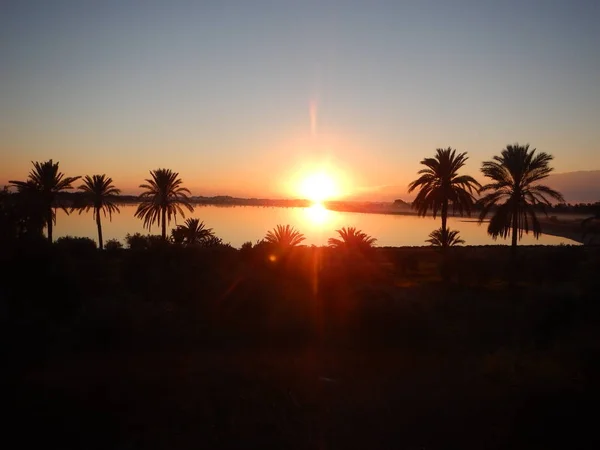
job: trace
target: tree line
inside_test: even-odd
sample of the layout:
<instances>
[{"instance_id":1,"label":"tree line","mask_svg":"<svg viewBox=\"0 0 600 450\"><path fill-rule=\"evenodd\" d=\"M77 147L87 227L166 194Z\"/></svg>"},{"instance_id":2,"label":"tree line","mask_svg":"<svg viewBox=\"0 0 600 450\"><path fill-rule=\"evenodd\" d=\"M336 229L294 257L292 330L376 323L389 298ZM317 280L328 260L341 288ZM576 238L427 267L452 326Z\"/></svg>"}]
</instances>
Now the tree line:
<instances>
[{"instance_id":1,"label":"tree line","mask_svg":"<svg viewBox=\"0 0 600 450\"><path fill-rule=\"evenodd\" d=\"M417 191L417 195L411 206L423 217L431 212L434 218L441 217L441 227L431 233L427 242L444 248L464 243L456 230L450 230L447 225L448 213L470 216L475 208L479 210L478 220L482 222L489 217L488 232L493 239L510 237L513 254L520 238L531 231L537 239L543 230L536 214L551 206L551 200L564 203L563 195L540 182L552 172L551 163L553 156L526 145L506 145L500 154L483 163L480 169L489 183L482 185L471 176L460 173L468 159L467 152L459 153L453 148L437 149L434 156L423 159L420 163L426 167L418 172L419 177L408 185L409 192ZM39 234L46 228L48 241L52 242L57 208L62 208L67 213L92 211L97 227L99 248L103 250L102 216L112 219L112 214L120 212L115 200L121 191L113 185L113 179L104 174L68 177L59 170L59 163L50 160L45 162L33 162L33 168L25 181L9 181L10 185L16 188L16 193L11 195L6 188L2 194L1 216L4 228L16 235ZM169 169L160 168L150 171L150 177L139 186L142 190L135 215L149 231L154 224L160 226L162 240L167 241L167 225L178 216L185 218L185 211L193 212L189 189L185 188L179 174ZM175 243L192 243L214 236L197 218L189 220L172 230L170 238ZM290 226L281 226L268 233L264 241L296 246L305 238ZM359 242L362 247L373 246L375 239L354 228L337 229L340 239L330 239L330 245L336 246L341 242ZM59 194L74 188L74 183L81 179L82 183L77 188L82 195L70 206L57 201Z\"/></svg>"}]
</instances>

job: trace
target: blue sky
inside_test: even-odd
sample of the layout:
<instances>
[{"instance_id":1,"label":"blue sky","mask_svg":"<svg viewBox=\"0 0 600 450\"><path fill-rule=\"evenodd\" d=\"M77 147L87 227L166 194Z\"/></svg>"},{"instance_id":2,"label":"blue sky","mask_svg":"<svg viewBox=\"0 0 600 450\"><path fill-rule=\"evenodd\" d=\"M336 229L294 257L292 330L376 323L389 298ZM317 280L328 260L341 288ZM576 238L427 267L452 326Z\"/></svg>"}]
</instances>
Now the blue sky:
<instances>
[{"instance_id":1,"label":"blue sky","mask_svg":"<svg viewBox=\"0 0 600 450\"><path fill-rule=\"evenodd\" d=\"M293 196L295 180L323 166L338 178L348 193L397 190L400 197L419 168L418 162L442 146L470 152L468 172L477 174L480 164L510 143L521 141L554 155L557 172L600 168L600 50L600 1L509 0L505 1L167 1L20 1L0 3L0 179L25 178L32 160L57 159L67 174L108 173L124 190L133 192L151 168L168 167L179 172L195 194ZM311 104L317 126L311 128Z\"/></svg>"}]
</instances>

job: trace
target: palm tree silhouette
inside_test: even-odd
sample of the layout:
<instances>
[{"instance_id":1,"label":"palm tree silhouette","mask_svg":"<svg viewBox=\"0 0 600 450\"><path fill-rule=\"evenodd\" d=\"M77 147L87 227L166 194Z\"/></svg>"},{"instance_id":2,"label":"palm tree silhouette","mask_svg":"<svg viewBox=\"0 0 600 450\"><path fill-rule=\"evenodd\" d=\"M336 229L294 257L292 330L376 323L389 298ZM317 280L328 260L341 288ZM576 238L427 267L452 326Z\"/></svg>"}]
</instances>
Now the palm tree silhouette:
<instances>
[{"instance_id":1,"label":"palm tree silhouette","mask_svg":"<svg viewBox=\"0 0 600 450\"><path fill-rule=\"evenodd\" d=\"M419 163L427 167L418 172L421 176L409 184L408 192L419 189L417 196L413 202L412 207L417 210L420 216L425 216L430 208L435 219L439 210L441 212L442 226L443 231L447 229L447 218L449 205L462 216L466 212L469 216L474 202L473 191L477 191L480 185L475 179L467 175L459 175L458 171L464 166L468 158L466 152L458 154L451 148L437 149L435 157L424 159Z\"/></svg>"},{"instance_id":2,"label":"palm tree silhouette","mask_svg":"<svg viewBox=\"0 0 600 450\"><path fill-rule=\"evenodd\" d=\"M495 239L499 236L506 238L512 231L512 245L511 254L513 258L516 254L517 242L521 237L531 229L537 239L542 232L541 225L537 218L535 208L540 208L545 214L545 206L551 205L546 196L553 198L559 201L564 201L563 196L558 192L544 185L536 184L541 180L547 177L554 169L548 165L554 157L544 152L536 153L536 149L529 150L529 144L522 146L515 144L507 146L502 152L500 156L494 156L492 161L483 162L481 170L484 175L494 181L481 187L479 193L491 191L479 200L482 206L479 218L480 224L492 209L495 209L488 225L488 233Z\"/></svg>"},{"instance_id":3,"label":"palm tree silhouette","mask_svg":"<svg viewBox=\"0 0 600 450\"><path fill-rule=\"evenodd\" d=\"M172 240L176 243L184 243L187 245L191 245L201 243L215 236L211 228L206 228L205 224L197 218L188 218L183 225L178 226L172 230Z\"/></svg>"},{"instance_id":4,"label":"palm tree silhouette","mask_svg":"<svg viewBox=\"0 0 600 450\"><path fill-rule=\"evenodd\" d=\"M330 238L327 244L331 247L340 249L343 248L350 250L365 251L373 247L376 239L359 230L354 227L349 227L347 228L343 227L335 232L339 233L340 239L334 238Z\"/></svg>"},{"instance_id":5,"label":"palm tree silhouette","mask_svg":"<svg viewBox=\"0 0 600 450\"><path fill-rule=\"evenodd\" d=\"M445 248L448 247L457 246L465 243L464 239L461 239L459 235L459 231L440 228L433 231L429 234L429 238L424 242L429 242L433 246Z\"/></svg>"},{"instance_id":6,"label":"palm tree silhouette","mask_svg":"<svg viewBox=\"0 0 600 450\"><path fill-rule=\"evenodd\" d=\"M296 246L305 240L305 236L290 225L277 225L277 227L267 233L264 240L268 243L283 248L288 248Z\"/></svg>"},{"instance_id":7,"label":"palm tree silhouette","mask_svg":"<svg viewBox=\"0 0 600 450\"><path fill-rule=\"evenodd\" d=\"M135 217L143 219L145 228L146 227L150 230L152 225L156 222L162 227L162 239L166 240L166 230L167 222L176 217L178 212L182 217L186 217L181 207L182 206L186 207L190 212L193 212L193 208L189 201L190 200L187 194L191 194L187 188L181 187L182 179L178 178L179 174L168 169L158 169L150 172L152 178L146 180L145 184L139 186L145 190L140 196L141 202L136 211Z\"/></svg>"},{"instance_id":8,"label":"palm tree silhouette","mask_svg":"<svg viewBox=\"0 0 600 450\"><path fill-rule=\"evenodd\" d=\"M103 250L103 243L102 228L100 212L103 212L104 216L108 214L109 220L112 220L112 212L120 213L118 206L112 202L112 197L119 195L121 191L114 186L112 178L108 177L104 174L101 175L85 176L83 180L85 183L78 187L79 190L83 191L85 203L79 208L79 214L93 209L93 218L95 219L97 227L99 244L99 249Z\"/></svg>"},{"instance_id":9,"label":"palm tree silhouette","mask_svg":"<svg viewBox=\"0 0 600 450\"><path fill-rule=\"evenodd\" d=\"M31 198L37 198L36 203L40 205L41 211L44 217L44 224L47 228L49 242L52 242L53 230L53 226L56 221L55 209L57 206L57 194L65 190L73 188L71 184L80 178L79 176L73 177L65 177L63 173L59 171L59 162L55 163L51 160L42 163L31 161L34 167L29 174L27 181L9 181L9 183L17 187L19 192ZM61 206L66 213L69 213L65 207Z\"/></svg>"}]
</instances>

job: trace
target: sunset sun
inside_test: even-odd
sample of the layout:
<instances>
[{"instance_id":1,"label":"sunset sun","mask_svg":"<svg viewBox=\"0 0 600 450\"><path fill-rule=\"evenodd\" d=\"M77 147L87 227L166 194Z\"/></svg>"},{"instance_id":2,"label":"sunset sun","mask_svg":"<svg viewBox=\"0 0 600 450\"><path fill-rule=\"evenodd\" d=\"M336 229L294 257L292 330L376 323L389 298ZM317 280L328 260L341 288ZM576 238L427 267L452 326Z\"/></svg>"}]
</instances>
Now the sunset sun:
<instances>
[{"instance_id":1,"label":"sunset sun","mask_svg":"<svg viewBox=\"0 0 600 450\"><path fill-rule=\"evenodd\" d=\"M313 202L321 202L332 198L339 195L339 187L333 178L325 172L318 172L317 173L313 173L305 177L300 183L299 190L300 195Z\"/></svg>"}]
</instances>

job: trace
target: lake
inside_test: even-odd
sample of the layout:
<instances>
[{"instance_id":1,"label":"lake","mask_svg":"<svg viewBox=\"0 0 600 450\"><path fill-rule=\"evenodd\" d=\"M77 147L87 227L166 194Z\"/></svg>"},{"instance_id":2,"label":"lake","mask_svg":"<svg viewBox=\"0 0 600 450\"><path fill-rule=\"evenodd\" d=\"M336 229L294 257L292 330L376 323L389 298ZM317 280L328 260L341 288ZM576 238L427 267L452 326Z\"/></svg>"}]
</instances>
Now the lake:
<instances>
[{"instance_id":1,"label":"lake","mask_svg":"<svg viewBox=\"0 0 600 450\"><path fill-rule=\"evenodd\" d=\"M441 226L441 220L428 217L423 218L411 215L372 214L330 211L318 205L307 208L292 207L222 206L206 205L208 206L196 206L194 212L185 217L198 217L221 238L226 242L237 248L247 241L255 242L264 237L267 232L279 224L290 224L306 236L305 244L326 245L329 237L337 237L336 229L353 226L376 238L378 246L417 246L428 245L425 241L431 231ZM113 216L112 222L102 216L104 241L114 238L123 242L127 233L132 234L136 232L147 234L148 230L143 228L142 221L133 216L138 205L120 205L121 213ZM96 225L91 212L79 214L75 212L69 215L58 209L54 234L55 238L68 235L86 237L97 239ZM499 239L495 242L487 233L487 223L479 225L474 217L449 217L448 223L450 228L459 230L467 245L510 244L510 240ZM530 234L524 236L520 243L524 245L553 245L578 243L566 238L543 234L538 241ZM160 234L160 228L155 226L149 231L153 234ZM184 219L178 218L177 223L182 224ZM169 229L176 225L172 222Z\"/></svg>"}]
</instances>

